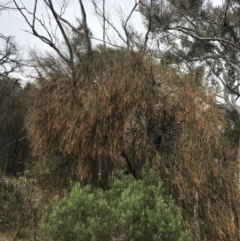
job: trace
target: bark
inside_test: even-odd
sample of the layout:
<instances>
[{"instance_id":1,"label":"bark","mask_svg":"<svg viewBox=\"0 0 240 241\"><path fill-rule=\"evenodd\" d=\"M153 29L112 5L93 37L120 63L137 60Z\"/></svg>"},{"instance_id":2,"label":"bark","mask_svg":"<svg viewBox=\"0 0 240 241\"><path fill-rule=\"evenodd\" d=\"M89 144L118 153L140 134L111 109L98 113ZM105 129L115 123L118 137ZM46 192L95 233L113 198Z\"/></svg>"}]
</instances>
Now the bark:
<instances>
[{"instance_id":1,"label":"bark","mask_svg":"<svg viewBox=\"0 0 240 241\"><path fill-rule=\"evenodd\" d=\"M194 208L194 212L195 228L195 241L201 241L200 234L201 234L200 231L200 227L199 212L199 194L197 189L195 192L195 198L194 196L195 201Z\"/></svg>"}]
</instances>

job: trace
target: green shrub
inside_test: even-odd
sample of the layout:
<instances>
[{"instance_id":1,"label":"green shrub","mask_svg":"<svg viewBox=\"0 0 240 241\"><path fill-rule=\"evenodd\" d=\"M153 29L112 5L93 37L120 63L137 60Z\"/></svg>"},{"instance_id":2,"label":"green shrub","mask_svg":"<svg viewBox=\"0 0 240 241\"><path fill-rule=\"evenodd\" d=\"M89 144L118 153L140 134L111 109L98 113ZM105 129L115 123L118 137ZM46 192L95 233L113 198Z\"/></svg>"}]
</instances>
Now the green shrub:
<instances>
[{"instance_id":1,"label":"green shrub","mask_svg":"<svg viewBox=\"0 0 240 241\"><path fill-rule=\"evenodd\" d=\"M46 210L44 215L42 228L46 236L54 238L54 240L75 241L120 240L153 241L157 240L172 241L186 241L191 240L189 232L184 229L183 220L180 212L171 199L165 196L161 185L152 174L146 172L141 180L136 180L129 176L124 176L120 179L112 178L110 182L110 189L106 191L99 190L93 191L89 186L83 187L79 184L74 185L69 196L66 195L63 199L54 201Z\"/></svg>"}]
</instances>

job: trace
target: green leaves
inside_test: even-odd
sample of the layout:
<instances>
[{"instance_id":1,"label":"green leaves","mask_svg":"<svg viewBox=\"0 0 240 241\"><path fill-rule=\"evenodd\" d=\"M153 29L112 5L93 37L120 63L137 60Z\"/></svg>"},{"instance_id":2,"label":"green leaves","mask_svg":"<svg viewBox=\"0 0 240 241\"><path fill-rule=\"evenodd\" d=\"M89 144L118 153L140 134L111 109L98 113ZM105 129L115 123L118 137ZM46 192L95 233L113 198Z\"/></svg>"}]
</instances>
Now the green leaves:
<instances>
[{"instance_id":1,"label":"green leaves","mask_svg":"<svg viewBox=\"0 0 240 241\"><path fill-rule=\"evenodd\" d=\"M66 241L75 240L141 240L150 241L159 240L170 241L175 240L184 241L191 240L189 232L184 229L183 221L179 209L175 206L173 201L165 196L161 185L153 175L148 172L144 174L141 180L136 180L131 176L122 176L121 179L112 178L111 182L110 189L106 191L98 190L93 190L88 186L83 187L78 184L74 185L72 190L69 196L65 196L63 199L54 201L46 210L43 220L43 229L46 235L58 239Z\"/></svg>"}]
</instances>

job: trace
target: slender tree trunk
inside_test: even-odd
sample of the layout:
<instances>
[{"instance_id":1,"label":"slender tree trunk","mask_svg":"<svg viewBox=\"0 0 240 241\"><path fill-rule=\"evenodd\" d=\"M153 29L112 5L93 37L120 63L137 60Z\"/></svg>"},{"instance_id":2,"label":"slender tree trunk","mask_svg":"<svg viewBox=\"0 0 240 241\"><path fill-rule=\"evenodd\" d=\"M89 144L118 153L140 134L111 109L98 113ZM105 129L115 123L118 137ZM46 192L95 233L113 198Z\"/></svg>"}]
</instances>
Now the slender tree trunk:
<instances>
[{"instance_id":1,"label":"slender tree trunk","mask_svg":"<svg viewBox=\"0 0 240 241\"><path fill-rule=\"evenodd\" d=\"M238 204L238 209L237 213L238 211L237 217L238 215L238 231L239 241L240 239L240 208ZM237 161L239 166L240 164L240 137L239 139L238 154ZM239 191L240 191L240 171L238 174L238 178L237 183ZM239 200L239 197L238 198Z\"/></svg>"},{"instance_id":2,"label":"slender tree trunk","mask_svg":"<svg viewBox=\"0 0 240 241\"><path fill-rule=\"evenodd\" d=\"M200 228L199 213L199 193L197 189L195 192L195 198L194 196L195 201L194 208L194 212L195 228L195 241L201 241L200 236Z\"/></svg>"},{"instance_id":3,"label":"slender tree trunk","mask_svg":"<svg viewBox=\"0 0 240 241\"><path fill-rule=\"evenodd\" d=\"M98 181L101 181L102 177L102 167L101 164L102 166L101 160L102 159L98 158Z\"/></svg>"},{"instance_id":4,"label":"slender tree trunk","mask_svg":"<svg viewBox=\"0 0 240 241\"><path fill-rule=\"evenodd\" d=\"M105 0L103 0L103 41L104 49L106 52L106 23L105 8Z\"/></svg>"},{"instance_id":5,"label":"slender tree trunk","mask_svg":"<svg viewBox=\"0 0 240 241\"><path fill-rule=\"evenodd\" d=\"M238 218L237 223L238 231L239 241L240 239L240 207L238 204L237 209L237 220ZM240 138L239 136L238 143L239 141L238 146L237 162L239 166L240 164ZM239 192L237 193L240 193L240 172L238 172L237 177L237 185ZM238 104L234 103L235 109L237 111L239 118L239 122L240 120L240 108L236 105ZM238 201L240 197L238 195Z\"/></svg>"}]
</instances>

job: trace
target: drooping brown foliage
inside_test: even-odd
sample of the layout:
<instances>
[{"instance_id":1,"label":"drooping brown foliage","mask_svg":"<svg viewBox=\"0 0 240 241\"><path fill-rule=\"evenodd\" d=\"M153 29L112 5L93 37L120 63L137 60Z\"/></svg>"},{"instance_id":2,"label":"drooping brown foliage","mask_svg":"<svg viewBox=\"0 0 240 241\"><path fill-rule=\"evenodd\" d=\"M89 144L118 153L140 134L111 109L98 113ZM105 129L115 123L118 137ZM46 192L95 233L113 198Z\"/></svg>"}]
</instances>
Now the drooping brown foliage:
<instances>
[{"instance_id":1,"label":"drooping brown foliage","mask_svg":"<svg viewBox=\"0 0 240 241\"><path fill-rule=\"evenodd\" d=\"M39 86L34 94L36 98L35 105L27 118L27 123L30 134L34 137L34 147L37 152L52 153L56 154L60 153L73 158L78 159L78 175L83 179L87 178L94 179L98 179L99 171L103 175L112 171L113 168L119 169L124 158L129 170L136 175L142 165L148 160L153 160L156 152L155 142L161 133L161 124L155 125L163 114L157 111L159 102L159 98L163 98L158 94L160 90L153 75L152 65L147 63L139 65L138 60L135 61L136 56L132 56L127 52L116 51L107 58L108 54L99 55L95 62L91 65L92 73L86 77L84 74L84 67L79 66L78 73L80 73L79 80L74 87L65 80L66 76L61 76L57 73L50 73L52 79L45 78L39 79ZM147 127L146 122L150 122L151 129ZM152 112L156 116L150 116ZM157 133L153 133L155 128Z\"/></svg>"},{"instance_id":2,"label":"drooping brown foliage","mask_svg":"<svg viewBox=\"0 0 240 241\"><path fill-rule=\"evenodd\" d=\"M218 240L235 240L237 232L236 223L236 176L237 169L235 158L236 154L225 137L225 128L224 113L215 106L215 100L209 89L203 87L201 69L189 74L181 74L169 67L159 63L151 57L138 52L129 52L125 50L110 50L106 52L96 51L90 67L86 68L83 63L78 63L74 68L61 70L61 64L53 59L37 59L39 74L37 85L32 91L33 104L26 118L26 124L35 152L47 157L55 156L64 161L63 165L72 166L71 174L94 185L107 185L107 176L113 172L118 173L124 170L138 178L143 165L148 162L157 170L166 187L166 191L173 196L177 203L182 209L184 214L195 234L199 232L203 238ZM74 76L78 81L73 85L70 79L72 69L76 71Z\"/></svg>"},{"instance_id":3,"label":"drooping brown foliage","mask_svg":"<svg viewBox=\"0 0 240 241\"><path fill-rule=\"evenodd\" d=\"M195 76L189 76L180 90L178 97L180 101L179 107L181 107L177 115L178 119L181 123L181 130L178 137L178 141L174 143L174 152L166 156L160 156L165 160L161 162L160 174L165 183L167 183L169 193L174 196L176 201L182 208L186 214L188 220L192 225L195 235L199 232L199 236L206 239L221 240L237 240L237 214L238 194L236 186L236 180L238 169L236 165L236 151L225 137L226 129L226 124L224 118L224 114L215 105L214 97L206 94L206 90L196 84Z\"/></svg>"}]
</instances>

